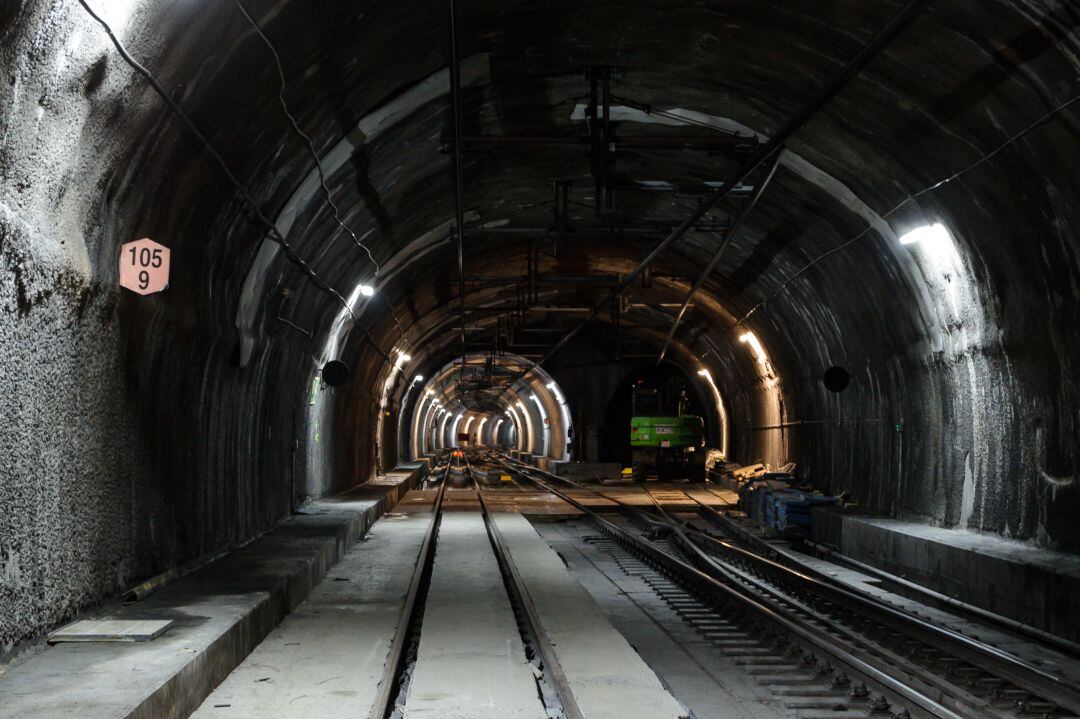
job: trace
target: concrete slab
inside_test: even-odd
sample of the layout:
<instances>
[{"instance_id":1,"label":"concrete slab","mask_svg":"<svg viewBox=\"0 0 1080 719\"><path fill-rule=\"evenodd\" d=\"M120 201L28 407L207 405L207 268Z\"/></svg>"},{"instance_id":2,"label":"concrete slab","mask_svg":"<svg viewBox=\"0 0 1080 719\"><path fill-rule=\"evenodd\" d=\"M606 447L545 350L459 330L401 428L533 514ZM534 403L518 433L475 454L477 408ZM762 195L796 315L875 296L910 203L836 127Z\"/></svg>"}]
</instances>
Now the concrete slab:
<instances>
[{"instance_id":1,"label":"concrete slab","mask_svg":"<svg viewBox=\"0 0 1080 719\"><path fill-rule=\"evenodd\" d=\"M151 641L161 635L173 625L173 620L80 620L48 634L47 638L50 643L69 642L113 641Z\"/></svg>"},{"instance_id":2,"label":"concrete slab","mask_svg":"<svg viewBox=\"0 0 1080 719\"><path fill-rule=\"evenodd\" d=\"M265 717L299 718L344 716L367 717L373 706L390 647L396 632L431 514L415 514L379 521L367 539L355 547L287 618L241 663L192 716L196 718Z\"/></svg>"},{"instance_id":3,"label":"concrete slab","mask_svg":"<svg viewBox=\"0 0 1080 719\"><path fill-rule=\"evenodd\" d=\"M595 528L584 522L568 522L557 525L534 525L565 562L572 575L585 588L607 618L661 678L664 685L700 719L779 719L790 715L772 704L772 697L760 687L730 658L725 656L689 623L682 620L654 589L639 576L629 574L604 550L581 539L595 533Z\"/></svg>"},{"instance_id":4,"label":"concrete slab","mask_svg":"<svg viewBox=\"0 0 1080 719\"><path fill-rule=\"evenodd\" d=\"M497 514L493 518L503 544L536 614L541 629L551 644L558 663L582 715L591 719L678 719L689 714L662 685L656 675L607 619L588 593L570 574L561 559L537 533L527 519L517 514Z\"/></svg>"},{"instance_id":5,"label":"concrete slab","mask_svg":"<svg viewBox=\"0 0 1080 719\"><path fill-rule=\"evenodd\" d=\"M454 512L442 516L430 586L425 607L417 658L403 713L409 719L509 719L514 718L545 719L547 714L539 698L536 682L525 656L523 645L482 516L478 513Z\"/></svg>"},{"instance_id":6,"label":"concrete slab","mask_svg":"<svg viewBox=\"0 0 1080 719\"><path fill-rule=\"evenodd\" d=\"M1053 551L1022 542L965 530L935 527L904 521L860 516L834 511L813 510L812 537L822 543L836 547L845 555L938 592L1075 642L1080 642L1080 623L1075 620L1075 598L1080 596L1080 556Z\"/></svg>"},{"instance_id":7,"label":"concrete slab","mask_svg":"<svg viewBox=\"0 0 1080 719\"><path fill-rule=\"evenodd\" d=\"M227 675L306 596L310 590L414 480L416 473L403 472L388 480L306 505L303 511L269 533L166 586L135 605L103 609L98 619L172 619L176 625L153 642L121 643L65 643L52 646L8 667L0 682L0 714L1 718L54 717L160 719L189 716Z\"/></svg>"}]
</instances>

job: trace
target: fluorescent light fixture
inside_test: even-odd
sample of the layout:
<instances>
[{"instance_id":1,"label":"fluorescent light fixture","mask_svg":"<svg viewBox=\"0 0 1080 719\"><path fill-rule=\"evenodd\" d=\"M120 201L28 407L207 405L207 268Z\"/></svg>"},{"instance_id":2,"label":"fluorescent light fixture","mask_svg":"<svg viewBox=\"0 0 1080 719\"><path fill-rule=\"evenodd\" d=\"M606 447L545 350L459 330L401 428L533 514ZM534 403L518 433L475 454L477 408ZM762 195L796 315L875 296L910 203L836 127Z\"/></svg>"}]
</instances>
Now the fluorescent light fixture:
<instances>
[{"instance_id":1,"label":"fluorescent light fixture","mask_svg":"<svg viewBox=\"0 0 1080 719\"><path fill-rule=\"evenodd\" d=\"M360 294L366 297L372 297L375 293L375 289L372 285L362 284L359 287Z\"/></svg>"},{"instance_id":2,"label":"fluorescent light fixture","mask_svg":"<svg viewBox=\"0 0 1080 719\"><path fill-rule=\"evenodd\" d=\"M935 223L931 225L925 225L914 229L902 235L898 238L900 243L906 245L920 243L935 244L948 241L950 236L948 230L940 223Z\"/></svg>"},{"instance_id":3,"label":"fluorescent light fixture","mask_svg":"<svg viewBox=\"0 0 1080 719\"><path fill-rule=\"evenodd\" d=\"M767 356L761 343L758 339L755 334L751 332L747 332L739 337L739 341L750 345L755 355L758 362L764 366L767 362Z\"/></svg>"}]
</instances>

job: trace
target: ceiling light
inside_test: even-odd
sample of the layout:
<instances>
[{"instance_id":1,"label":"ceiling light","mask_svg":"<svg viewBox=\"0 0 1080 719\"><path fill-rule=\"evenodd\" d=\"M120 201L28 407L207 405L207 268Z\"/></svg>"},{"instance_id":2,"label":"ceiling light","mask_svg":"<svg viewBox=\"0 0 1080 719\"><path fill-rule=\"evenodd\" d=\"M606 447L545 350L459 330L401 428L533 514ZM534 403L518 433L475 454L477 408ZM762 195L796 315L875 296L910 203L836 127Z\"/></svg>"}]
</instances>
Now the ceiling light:
<instances>
[{"instance_id":1,"label":"ceiling light","mask_svg":"<svg viewBox=\"0 0 1080 719\"><path fill-rule=\"evenodd\" d=\"M360 294L366 297L372 297L375 293L375 289L372 285L362 284L359 287Z\"/></svg>"},{"instance_id":2,"label":"ceiling light","mask_svg":"<svg viewBox=\"0 0 1080 719\"><path fill-rule=\"evenodd\" d=\"M940 223L935 223L931 225L925 225L914 229L904 234L899 237L899 242L905 245L919 243L937 243L949 240L949 235L948 230Z\"/></svg>"},{"instance_id":3,"label":"ceiling light","mask_svg":"<svg viewBox=\"0 0 1080 719\"><path fill-rule=\"evenodd\" d=\"M757 360L760 364L765 365L767 361L767 356L763 347L760 341L753 332L747 332L739 337L739 341L750 345L755 355Z\"/></svg>"},{"instance_id":4,"label":"ceiling light","mask_svg":"<svg viewBox=\"0 0 1080 719\"><path fill-rule=\"evenodd\" d=\"M404 362L408 362L412 360L411 356L401 351L400 355L400 359Z\"/></svg>"},{"instance_id":5,"label":"ceiling light","mask_svg":"<svg viewBox=\"0 0 1080 719\"><path fill-rule=\"evenodd\" d=\"M413 382L416 383L423 381L423 376L418 374L414 377Z\"/></svg>"}]
</instances>

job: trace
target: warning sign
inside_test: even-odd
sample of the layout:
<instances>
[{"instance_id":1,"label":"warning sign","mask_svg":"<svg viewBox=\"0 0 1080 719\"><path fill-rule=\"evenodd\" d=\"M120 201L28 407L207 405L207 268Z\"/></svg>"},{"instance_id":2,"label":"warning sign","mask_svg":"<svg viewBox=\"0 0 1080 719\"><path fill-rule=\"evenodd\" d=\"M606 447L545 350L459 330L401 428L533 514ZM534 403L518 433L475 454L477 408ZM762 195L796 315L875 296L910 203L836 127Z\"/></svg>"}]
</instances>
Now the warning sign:
<instances>
[{"instance_id":1,"label":"warning sign","mask_svg":"<svg viewBox=\"0 0 1080 719\"><path fill-rule=\"evenodd\" d=\"M121 286L142 295L152 294L163 290L169 286L170 250L147 237L122 245L119 261L119 277Z\"/></svg>"}]
</instances>

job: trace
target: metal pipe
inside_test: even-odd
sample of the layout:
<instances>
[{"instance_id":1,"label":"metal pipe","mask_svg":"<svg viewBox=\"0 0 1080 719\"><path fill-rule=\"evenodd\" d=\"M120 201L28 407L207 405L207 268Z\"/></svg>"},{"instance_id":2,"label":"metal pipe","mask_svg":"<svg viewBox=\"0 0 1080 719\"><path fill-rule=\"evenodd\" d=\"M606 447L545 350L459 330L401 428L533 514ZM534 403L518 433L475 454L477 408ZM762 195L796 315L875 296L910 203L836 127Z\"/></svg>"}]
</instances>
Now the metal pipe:
<instances>
[{"instance_id":1,"label":"metal pipe","mask_svg":"<svg viewBox=\"0 0 1080 719\"><path fill-rule=\"evenodd\" d=\"M463 253L464 239L464 212L461 152L462 145L461 130L460 72L457 43L457 25L455 0L448 0L450 60L449 65L452 112L452 125L454 150L452 158L455 181L455 227L457 238L457 255L459 279L459 297L461 350L463 363L467 354L465 307L465 282Z\"/></svg>"},{"instance_id":2,"label":"metal pipe","mask_svg":"<svg viewBox=\"0 0 1080 719\"><path fill-rule=\"evenodd\" d=\"M863 46L857 55L791 119L766 143L758 149L720 189L714 192L652 251L589 315L582 323L568 333L522 376L524 377L541 366L566 345L594 320L606 306L612 302L650 266L652 262L702 218L721 200L778 149L825 104L850 82L858 74L916 13L927 0L911 0L900 12L895 15L885 27Z\"/></svg>"},{"instance_id":3,"label":"metal pipe","mask_svg":"<svg viewBox=\"0 0 1080 719\"><path fill-rule=\"evenodd\" d=\"M672 325L657 359L657 365L663 362L669 347L692 299L710 275L726 249L730 244L745 220L749 215L770 183L784 156L785 150L782 146L776 154L770 167L763 181L759 183L750 199L745 205L706 266L687 292Z\"/></svg>"}]
</instances>

